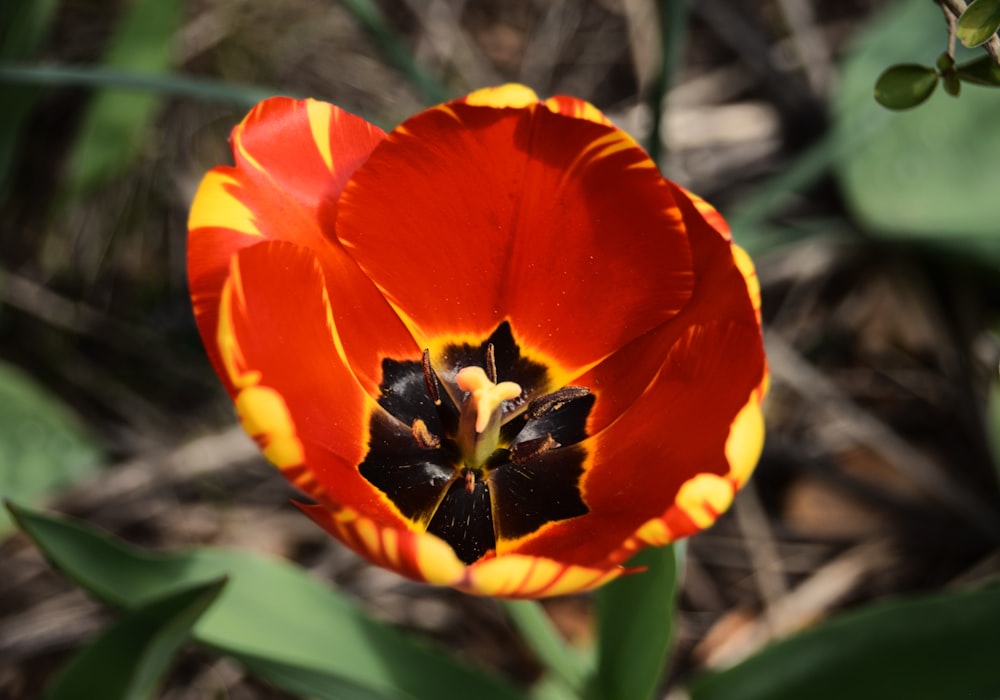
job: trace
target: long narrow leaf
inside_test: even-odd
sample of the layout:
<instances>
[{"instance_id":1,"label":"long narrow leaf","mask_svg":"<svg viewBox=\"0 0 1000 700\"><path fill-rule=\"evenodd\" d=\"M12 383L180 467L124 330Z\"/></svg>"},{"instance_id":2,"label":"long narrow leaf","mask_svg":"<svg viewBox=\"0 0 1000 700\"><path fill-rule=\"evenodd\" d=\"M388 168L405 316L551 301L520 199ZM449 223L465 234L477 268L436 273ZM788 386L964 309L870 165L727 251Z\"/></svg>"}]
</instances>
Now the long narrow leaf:
<instances>
[{"instance_id":1,"label":"long narrow leaf","mask_svg":"<svg viewBox=\"0 0 1000 700\"><path fill-rule=\"evenodd\" d=\"M248 108L266 98L280 93L276 89L177 74L154 74L94 66L34 65L19 63L0 64L0 84L43 86L75 86L147 93L162 97L176 97L227 103ZM281 92L292 97L303 97L294 93Z\"/></svg>"},{"instance_id":2,"label":"long narrow leaf","mask_svg":"<svg viewBox=\"0 0 1000 700\"><path fill-rule=\"evenodd\" d=\"M582 655L565 643L540 604L535 601L520 600L503 602L504 608L513 625L521 634L522 639L534 652L538 659L568 687L578 694L584 691L589 670L587 662Z\"/></svg>"},{"instance_id":3,"label":"long narrow leaf","mask_svg":"<svg viewBox=\"0 0 1000 700\"><path fill-rule=\"evenodd\" d=\"M93 472L101 465L102 457L94 441L88 436L71 410L15 366L0 361L0 494L30 503L38 504L58 490ZM9 533L13 526L6 514L0 511L0 539Z\"/></svg>"},{"instance_id":4,"label":"long narrow leaf","mask_svg":"<svg viewBox=\"0 0 1000 700\"><path fill-rule=\"evenodd\" d=\"M647 549L631 560L628 565L649 567L644 573L619 578L602 588L597 595L598 635L598 664L593 695L604 700L646 700L654 696L664 672L674 633L680 567L678 561L680 545Z\"/></svg>"},{"instance_id":5,"label":"long narrow leaf","mask_svg":"<svg viewBox=\"0 0 1000 700\"><path fill-rule=\"evenodd\" d=\"M129 609L180 588L226 576L231 580L219 600L194 628L196 640L239 659L254 673L256 659L261 660L261 675L295 692L325 676L334 684L363 689L390 698L424 700L464 697L474 687L477 700L514 700L521 695L513 687L449 658L386 625L374 621L328 587L288 563L245 553L207 548L167 555L151 555L80 524L8 504L20 527L64 573L101 600ZM302 677L294 678L298 668Z\"/></svg>"},{"instance_id":6,"label":"long narrow leaf","mask_svg":"<svg viewBox=\"0 0 1000 700\"><path fill-rule=\"evenodd\" d=\"M168 668L175 654L188 639L193 625L217 598L226 583L225 578L213 582L192 587L139 607L127 613L74 657L59 675L47 696L48 700L74 700L78 698L100 698L104 700L142 700L149 698Z\"/></svg>"},{"instance_id":7,"label":"long narrow leaf","mask_svg":"<svg viewBox=\"0 0 1000 700\"><path fill-rule=\"evenodd\" d=\"M905 698L909 700L941 700L947 698L990 700L1000 697L1000 585L979 591L954 593L880 605L836 619L810 631L774 645L729 670L704 677L690 688L692 700L842 700L846 698Z\"/></svg>"}]
</instances>

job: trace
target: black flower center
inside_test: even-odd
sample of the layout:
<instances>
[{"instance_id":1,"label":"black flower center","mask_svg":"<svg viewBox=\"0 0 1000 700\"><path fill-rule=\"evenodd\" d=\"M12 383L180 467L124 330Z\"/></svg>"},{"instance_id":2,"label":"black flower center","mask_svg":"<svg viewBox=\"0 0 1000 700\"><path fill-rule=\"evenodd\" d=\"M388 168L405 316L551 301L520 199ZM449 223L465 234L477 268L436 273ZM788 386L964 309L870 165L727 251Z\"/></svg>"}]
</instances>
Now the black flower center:
<instances>
[{"instance_id":1,"label":"black flower center","mask_svg":"<svg viewBox=\"0 0 1000 700\"><path fill-rule=\"evenodd\" d=\"M479 345L455 344L447 346L433 365L426 351L422 362L383 360L379 404L386 411L374 413L370 422L368 452L359 469L361 474L391 500L405 517L449 543L463 562L470 563L496 548L498 541L516 540L536 531L546 523L579 516L589 512L579 492L586 452L579 443L586 437L586 421L595 400L587 388L569 386L546 394L549 383L545 366L522 356L506 321Z\"/></svg>"}]
</instances>

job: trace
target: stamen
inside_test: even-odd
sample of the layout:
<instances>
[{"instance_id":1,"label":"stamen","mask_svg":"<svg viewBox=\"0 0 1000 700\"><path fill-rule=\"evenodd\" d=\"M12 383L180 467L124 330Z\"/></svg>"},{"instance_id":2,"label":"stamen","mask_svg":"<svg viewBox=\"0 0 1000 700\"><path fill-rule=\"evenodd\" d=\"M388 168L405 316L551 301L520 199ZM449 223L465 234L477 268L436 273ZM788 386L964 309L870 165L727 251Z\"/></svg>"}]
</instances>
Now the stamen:
<instances>
[{"instance_id":1,"label":"stamen","mask_svg":"<svg viewBox=\"0 0 1000 700\"><path fill-rule=\"evenodd\" d=\"M485 357L485 370L487 378L493 383L497 383L497 373L495 357L495 349L493 343L488 343L486 348Z\"/></svg>"},{"instance_id":2,"label":"stamen","mask_svg":"<svg viewBox=\"0 0 1000 700\"><path fill-rule=\"evenodd\" d=\"M528 440L512 445L509 451L509 455L512 462L519 465L523 465L546 451L562 446L548 433L544 436L536 439Z\"/></svg>"},{"instance_id":3,"label":"stamen","mask_svg":"<svg viewBox=\"0 0 1000 700\"><path fill-rule=\"evenodd\" d=\"M567 386L556 391L536 398L531 401L526 412L526 417L532 420L537 419L558 410L568 403L589 395L590 391L587 387Z\"/></svg>"},{"instance_id":4,"label":"stamen","mask_svg":"<svg viewBox=\"0 0 1000 700\"><path fill-rule=\"evenodd\" d=\"M430 363L430 355L428 349L423 349L421 364L426 387L429 395L436 406L441 404L440 396L437 385L437 381Z\"/></svg>"},{"instance_id":5,"label":"stamen","mask_svg":"<svg viewBox=\"0 0 1000 700\"><path fill-rule=\"evenodd\" d=\"M414 439L419 447L423 449L435 449L440 447L441 443L440 438L430 432L425 422L421 418L416 418L413 423L411 428Z\"/></svg>"},{"instance_id":6,"label":"stamen","mask_svg":"<svg viewBox=\"0 0 1000 700\"><path fill-rule=\"evenodd\" d=\"M465 485L465 489L468 494L473 494L475 490L476 475L474 471L467 468L464 472Z\"/></svg>"}]
</instances>

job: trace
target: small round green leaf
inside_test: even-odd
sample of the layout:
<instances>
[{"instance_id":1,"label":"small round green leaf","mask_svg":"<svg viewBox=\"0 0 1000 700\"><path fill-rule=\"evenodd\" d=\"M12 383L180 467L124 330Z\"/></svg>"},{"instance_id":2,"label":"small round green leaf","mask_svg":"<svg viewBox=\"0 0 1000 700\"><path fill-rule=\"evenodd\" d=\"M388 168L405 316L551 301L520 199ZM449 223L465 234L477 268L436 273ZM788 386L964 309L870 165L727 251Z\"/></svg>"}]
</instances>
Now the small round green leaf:
<instances>
[{"instance_id":1,"label":"small round green leaf","mask_svg":"<svg viewBox=\"0 0 1000 700\"><path fill-rule=\"evenodd\" d=\"M961 89L961 82L957 75L954 71L949 71L942 74L941 81L946 92L951 96L958 97Z\"/></svg>"},{"instance_id":2,"label":"small round green leaf","mask_svg":"<svg viewBox=\"0 0 1000 700\"><path fill-rule=\"evenodd\" d=\"M930 97L937 85L938 79L938 73L932 68L916 64L899 64L886 69L877 80L874 91L876 100L885 107L895 110L909 109L920 104Z\"/></svg>"},{"instance_id":3,"label":"small round green leaf","mask_svg":"<svg viewBox=\"0 0 1000 700\"><path fill-rule=\"evenodd\" d=\"M1000 86L1000 65L990 55L985 55L977 59L958 65L955 70L959 78L964 81L973 84L987 86Z\"/></svg>"},{"instance_id":4,"label":"small round green leaf","mask_svg":"<svg viewBox=\"0 0 1000 700\"><path fill-rule=\"evenodd\" d=\"M936 65L939 71L944 72L951 70L955 64L954 58L946 52L942 52L939 56L936 62Z\"/></svg>"},{"instance_id":5,"label":"small round green leaf","mask_svg":"<svg viewBox=\"0 0 1000 700\"><path fill-rule=\"evenodd\" d=\"M968 47L978 46L989 40L1000 28L1000 0L974 0L962 14L958 21L956 34L962 43Z\"/></svg>"}]
</instances>

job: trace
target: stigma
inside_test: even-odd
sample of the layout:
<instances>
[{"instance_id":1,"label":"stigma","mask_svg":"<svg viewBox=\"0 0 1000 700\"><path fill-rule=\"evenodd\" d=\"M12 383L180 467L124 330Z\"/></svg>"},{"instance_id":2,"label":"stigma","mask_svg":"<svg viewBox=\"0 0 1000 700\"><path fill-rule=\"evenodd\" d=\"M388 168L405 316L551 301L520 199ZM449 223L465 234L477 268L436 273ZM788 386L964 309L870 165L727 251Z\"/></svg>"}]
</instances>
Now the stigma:
<instances>
[{"instance_id":1,"label":"stigma","mask_svg":"<svg viewBox=\"0 0 1000 700\"><path fill-rule=\"evenodd\" d=\"M521 386L515 382L507 381L496 383L489 377L484 369L478 366L467 366L460 370L455 377L456 383L461 390L467 394L460 410L458 437L459 446L466 467L475 470L480 468L498 447L504 402L518 398L522 392Z\"/></svg>"}]
</instances>

